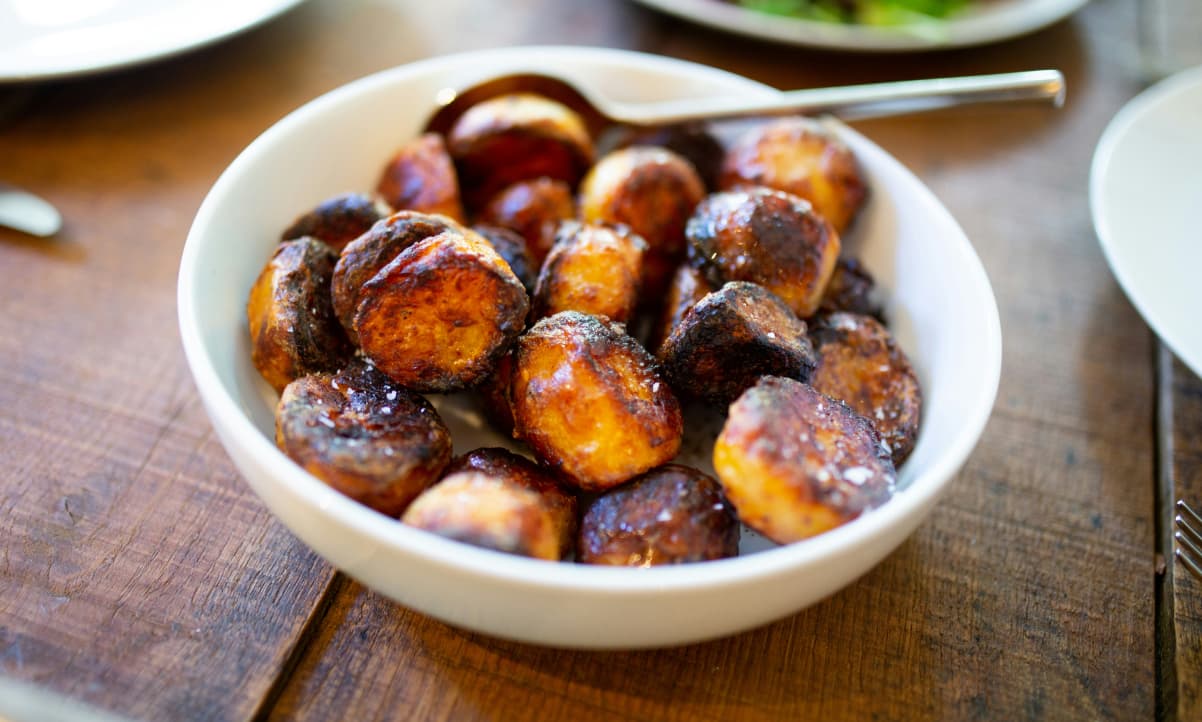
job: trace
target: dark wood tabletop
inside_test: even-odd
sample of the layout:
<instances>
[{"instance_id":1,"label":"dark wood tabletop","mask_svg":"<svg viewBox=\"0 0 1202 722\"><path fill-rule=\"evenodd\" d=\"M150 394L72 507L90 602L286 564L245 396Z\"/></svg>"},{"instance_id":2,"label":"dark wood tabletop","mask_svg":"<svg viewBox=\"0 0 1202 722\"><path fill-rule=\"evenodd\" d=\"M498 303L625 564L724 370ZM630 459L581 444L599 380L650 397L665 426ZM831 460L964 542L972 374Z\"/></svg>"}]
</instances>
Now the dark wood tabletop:
<instances>
[{"instance_id":1,"label":"dark wood tabletop","mask_svg":"<svg viewBox=\"0 0 1202 722\"><path fill-rule=\"evenodd\" d=\"M1202 382L1162 348L1117 284L1100 250L1090 218L1087 187L1091 154L1109 119L1144 86L1134 69L1135 2L1094 0L1068 20L1026 37L972 49L893 55L846 54L764 43L684 23L625 0L448 0L437 2L311 0L263 26L208 48L119 72L0 89L0 180L38 192L62 209L66 228L50 242L0 230L0 674L139 720L343 719L686 720L882 719L1184 719L1202 716L1202 586L1171 561L1170 506L1178 495L1202 503ZM185 364L176 324L176 277L183 241L199 203L224 167L266 127L307 100L365 74L435 54L519 44L574 44L637 49L721 67L781 88L1052 67L1068 77L1066 107L976 107L854 124L924 180L964 227L994 284L1004 335L1003 373L994 413L978 446L935 510L908 541L864 578L812 608L757 630L712 642L656 651L582 652L527 646L452 628L383 598L332 568L277 523L237 473L212 432Z\"/></svg>"}]
</instances>

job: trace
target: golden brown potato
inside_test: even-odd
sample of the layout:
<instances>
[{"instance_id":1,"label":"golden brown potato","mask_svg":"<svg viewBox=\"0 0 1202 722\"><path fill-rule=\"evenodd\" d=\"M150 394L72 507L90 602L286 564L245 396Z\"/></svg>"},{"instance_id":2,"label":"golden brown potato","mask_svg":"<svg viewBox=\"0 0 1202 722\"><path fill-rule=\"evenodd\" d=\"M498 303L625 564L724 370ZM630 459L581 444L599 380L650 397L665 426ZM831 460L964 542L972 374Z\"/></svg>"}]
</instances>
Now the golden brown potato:
<instances>
[{"instance_id":1,"label":"golden brown potato","mask_svg":"<svg viewBox=\"0 0 1202 722\"><path fill-rule=\"evenodd\" d=\"M707 295L688 312L663 344L659 353L664 375L678 393L719 404L729 404L762 376L784 376L805 381L816 363L814 350L807 336L807 326L776 296L760 286L744 282L732 282Z\"/></svg>"},{"instance_id":2,"label":"golden brown potato","mask_svg":"<svg viewBox=\"0 0 1202 722\"><path fill-rule=\"evenodd\" d=\"M353 342L358 343L353 321L360 302L363 284L371 279L400 253L417 242L449 230L462 230L461 226L448 217L409 211L399 211L374 225L370 230L344 247L334 270L331 286L334 309L338 319Z\"/></svg>"},{"instance_id":3,"label":"golden brown potato","mask_svg":"<svg viewBox=\"0 0 1202 722\"><path fill-rule=\"evenodd\" d=\"M484 379L524 327L530 305L521 282L487 241L465 228L462 233L450 230L420 241L403 251L361 287L361 298L353 320L363 354L392 379L413 390L443 392L466 388Z\"/></svg>"},{"instance_id":4,"label":"golden brown potato","mask_svg":"<svg viewBox=\"0 0 1202 722\"><path fill-rule=\"evenodd\" d=\"M455 123L448 135L447 144L458 169L462 192L470 208L478 208L504 188L519 181L543 177L561 180L573 188L593 162L595 152L592 140L581 117L565 105L534 94L516 93L493 98L472 106Z\"/></svg>"},{"instance_id":5,"label":"golden brown potato","mask_svg":"<svg viewBox=\"0 0 1202 722\"><path fill-rule=\"evenodd\" d=\"M806 199L841 235L846 231L866 198L867 184L856 158L848 147L816 121L801 116L781 119L756 127L738 139L729 150L724 160L720 183L722 189L731 189L746 185L761 185L790 193Z\"/></svg>"},{"instance_id":6,"label":"golden brown potato","mask_svg":"<svg viewBox=\"0 0 1202 722\"><path fill-rule=\"evenodd\" d=\"M568 311L541 320L518 340L512 394L515 436L524 439L536 453L576 487L590 492L608 489L672 459L679 450L683 426L679 404L665 381L655 371L654 359L633 339L616 326L594 316Z\"/></svg>"},{"instance_id":7,"label":"golden brown potato","mask_svg":"<svg viewBox=\"0 0 1202 722\"><path fill-rule=\"evenodd\" d=\"M632 146L655 146L667 148L688 160L696 170L708 190L717 190L719 177L726 152L723 146L707 129L704 123L697 122L646 128L627 128L617 134L615 147L620 148Z\"/></svg>"},{"instance_id":8,"label":"golden brown potato","mask_svg":"<svg viewBox=\"0 0 1202 722\"><path fill-rule=\"evenodd\" d=\"M513 436L514 424L512 405L512 376L514 364L514 351L511 349L499 358L492 373L476 387L476 395L481 409L488 420L496 430L507 436Z\"/></svg>"},{"instance_id":9,"label":"golden brown potato","mask_svg":"<svg viewBox=\"0 0 1202 722\"><path fill-rule=\"evenodd\" d=\"M597 162L582 181L580 191L580 214L586 222L626 226L644 239L649 246L643 274L645 287L651 298L658 298L670 281L671 275L685 254L685 224L706 192L704 184L692 164L679 155L664 148L645 146L634 146L611 152Z\"/></svg>"},{"instance_id":10,"label":"golden brown potato","mask_svg":"<svg viewBox=\"0 0 1202 722\"><path fill-rule=\"evenodd\" d=\"M606 317L613 321L624 323L632 317L638 304L644 256L647 246L643 239L625 229L566 221L560 228L556 242L542 266L533 298L533 317L538 318L569 310Z\"/></svg>"},{"instance_id":11,"label":"golden brown potato","mask_svg":"<svg viewBox=\"0 0 1202 722\"><path fill-rule=\"evenodd\" d=\"M314 372L335 370L345 363L353 349L335 318L330 295L331 276L337 256L326 244L309 236L279 244L252 287L247 304L247 315L250 334L252 363L267 382L278 391L299 376Z\"/></svg>"},{"instance_id":12,"label":"golden brown potato","mask_svg":"<svg viewBox=\"0 0 1202 722\"><path fill-rule=\"evenodd\" d=\"M443 480L426 491L411 505L403 518L405 522L438 534L495 550L550 560L560 560L572 553L577 525L576 500L560 486L548 472L530 460L501 448L482 448L470 452L452 461Z\"/></svg>"},{"instance_id":13,"label":"golden brown potato","mask_svg":"<svg viewBox=\"0 0 1202 722\"><path fill-rule=\"evenodd\" d=\"M482 208L478 216L478 222L512 229L522 235L535 262L536 273L553 244L561 221L575 219L576 207L571 185L563 181L546 177L540 177L530 180L520 181L503 189Z\"/></svg>"},{"instance_id":14,"label":"golden brown potato","mask_svg":"<svg viewBox=\"0 0 1202 722\"><path fill-rule=\"evenodd\" d=\"M732 404L726 421L713 449L713 463L727 499L732 503L743 523L782 545L805 539L840 525L885 501L892 493L896 474L888 452L868 420L804 383L787 378L765 377Z\"/></svg>"},{"instance_id":15,"label":"golden brown potato","mask_svg":"<svg viewBox=\"0 0 1202 722\"><path fill-rule=\"evenodd\" d=\"M401 147L385 166L378 181L376 190L395 210L411 210L426 213L445 215L459 222L464 222L465 216L459 193L458 177L442 136L434 133L426 133Z\"/></svg>"},{"instance_id":16,"label":"golden brown potato","mask_svg":"<svg viewBox=\"0 0 1202 722\"><path fill-rule=\"evenodd\" d=\"M647 348L655 350L657 357L663 343L692 307L714 289L702 272L688 263L684 263L678 267L672 279L658 317L650 333Z\"/></svg>"},{"instance_id":17,"label":"golden brown potato","mask_svg":"<svg viewBox=\"0 0 1202 722\"><path fill-rule=\"evenodd\" d=\"M307 236L319 239L328 245L336 252L340 252L347 244L367 231L377 222L390 214L392 210L383 200L358 193L346 193L328 199L309 212L297 218L281 236L281 240L291 240Z\"/></svg>"},{"instance_id":18,"label":"golden brown potato","mask_svg":"<svg viewBox=\"0 0 1202 722\"><path fill-rule=\"evenodd\" d=\"M820 311L826 313L845 311L872 316L879 320L883 320L883 311L879 303L874 299L875 281L873 277L857 258L839 257L820 304Z\"/></svg>"},{"instance_id":19,"label":"golden brown potato","mask_svg":"<svg viewBox=\"0 0 1202 722\"><path fill-rule=\"evenodd\" d=\"M285 387L276 412L276 444L299 465L341 493L387 515L397 517L416 496L439 477L451 459L452 445L449 431L435 409L423 397L401 387L361 360L355 360L345 369L335 374L323 373L304 376Z\"/></svg>"},{"instance_id":20,"label":"golden brown potato","mask_svg":"<svg viewBox=\"0 0 1202 722\"><path fill-rule=\"evenodd\" d=\"M780 297L802 319L816 312L840 252L840 237L821 216L813 212L809 203L793 195L764 188L714 193L699 204L687 227L688 238L692 245L691 257L703 266L716 282L747 281L760 284Z\"/></svg>"},{"instance_id":21,"label":"golden brown potato","mask_svg":"<svg viewBox=\"0 0 1202 722\"><path fill-rule=\"evenodd\" d=\"M533 295L539 272L539 268L535 263L524 238L516 232L504 227L478 224L471 228L490 243L518 278L529 295Z\"/></svg>"},{"instance_id":22,"label":"golden brown potato","mask_svg":"<svg viewBox=\"0 0 1202 722\"><path fill-rule=\"evenodd\" d=\"M919 382L909 360L886 327L870 316L839 311L819 318L811 332L818 356L818 363L809 381L818 391L842 401L873 424L890 453L894 465L899 466L909 456L917 440L921 413L922 397Z\"/></svg>"},{"instance_id":23,"label":"golden brown potato","mask_svg":"<svg viewBox=\"0 0 1202 722\"><path fill-rule=\"evenodd\" d=\"M581 563L640 567L697 562L737 556L740 534L739 523L716 481L696 469L669 463L651 471L630 482L601 494L588 505L581 519L577 558Z\"/></svg>"}]
</instances>

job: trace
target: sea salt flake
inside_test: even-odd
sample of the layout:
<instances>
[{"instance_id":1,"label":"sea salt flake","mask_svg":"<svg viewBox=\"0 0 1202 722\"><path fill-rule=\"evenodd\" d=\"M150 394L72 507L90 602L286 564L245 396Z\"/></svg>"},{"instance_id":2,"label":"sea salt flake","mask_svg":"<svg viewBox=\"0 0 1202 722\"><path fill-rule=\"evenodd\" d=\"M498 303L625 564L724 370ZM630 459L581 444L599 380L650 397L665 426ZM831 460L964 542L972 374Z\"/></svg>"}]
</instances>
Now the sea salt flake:
<instances>
[{"instance_id":1,"label":"sea salt flake","mask_svg":"<svg viewBox=\"0 0 1202 722\"><path fill-rule=\"evenodd\" d=\"M868 468L860 466L851 467L843 471L842 475L843 479L859 487L872 478L873 472Z\"/></svg>"}]
</instances>

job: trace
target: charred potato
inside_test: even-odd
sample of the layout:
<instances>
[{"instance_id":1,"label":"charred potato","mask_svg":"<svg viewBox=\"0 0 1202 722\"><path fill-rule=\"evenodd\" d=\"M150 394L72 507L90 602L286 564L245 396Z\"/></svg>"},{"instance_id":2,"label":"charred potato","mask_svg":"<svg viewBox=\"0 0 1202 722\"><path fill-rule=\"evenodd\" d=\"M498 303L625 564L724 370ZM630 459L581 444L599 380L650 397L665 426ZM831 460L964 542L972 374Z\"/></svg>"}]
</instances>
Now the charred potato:
<instances>
[{"instance_id":1,"label":"charred potato","mask_svg":"<svg viewBox=\"0 0 1202 722\"><path fill-rule=\"evenodd\" d=\"M883 311L880 305L873 297L876 281L859 260L854 258L841 257L837 260L835 269L828 283L820 304L820 311L827 313L845 311L872 316L879 320L883 320Z\"/></svg>"},{"instance_id":2,"label":"charred potato","mask_svg":"<svg viewBox=\"0 0 1202 722\"><path fill-rule=\"evenodd\" d=\"M758 285L742 282L733 282L706 296L689 311L665 341L659 354L665 376L677 392L718 404L729 404L762 376L783 376L803 380L808 377L816 362L814 350L807 336L807 326L776 296Z\"/></svg>"},{"instance_id":3,"label":"charred potato","mask_svg":"<svg viewBox=\"0 0 1202 722\"><path fill-rule=\"evenodd\" d=\"M462 230L461 226L450 218L411 211L400 211L379 222L357 239L344 248L335 267L331 284L334 312L353 342L359 342L354 327L354 317L361 300L362 287L401 252L419 241L449 230Z\"/></svg>"},{"instance_id":4,"label":"charred potato","mask_svg":"<svg viewBox=\"0 0 1202 722\"><path fill-rule=\"evenodd\" d=\"M460 222L465 220L456 172L442 136L434 133L426 133L402 147L387 163L378 181L376 191L397 210L407 210L444 215Z\"/></svg>"},{"instance_id":5,"label":"charred potato","mask_svg":"<svg viewBox=\"0 0 1202 722\"><path fill-rule=\"evenodd\" d=\"M573 188L593 162L595 154L592 140L582 119L577 113L561 103L534 94L516 93L498 97L473 105L455 123L448 135L447 144L458 171L463 194L471 208L478 208L504 188L519 181L543 177L561 180Z\"/></svg>"},{"instance_id":6,"label":"charred potato","mask_svg":"<svg viewBox=\"0 0 1202 722\"><path fill-rule=\"evenodd\" d=\"M715 480L692 468L674 464L669 464L653 470L628 483L601 494L589 503L581 519L577 557L578 561L591 564L646 567L660 565L698 562L737 556L740 533L738 521Z\"/></svg>"},{"instance_id":7,"label":"charred potato","mask_svg":"<svg viewBox=\"0 0 1202 722\"><path fill-rule=\"evenodd\" d=\"M519 341L516 353L512 395L515 435L525 440L537 454L575 486L586 491L600 491L612 487L674 458L680 447L683 425L680 406L667 383L656 374L654 360L636 341L614 326L596 317L569 311L538 321Z\"/></svg>"},{"instance_id":8,"label":"charred potato","mask_svg":"<svg viewBox=\"0 0 1202 722\"><path fill-rule=\"evenodd\" d=\"M662 147L674 152L688 160L696 170L708 190L717 190L719 178L726 151L720 142L708 131L703 123L686 123L676 125L642 128L631 128L619 133L615 146L619 148L634 146L653 146Z\"/></svg>"},{"instance_id":9,"label":"charred potato","mask_svg":"<svg viewBox=\"0 0 1202 722\"><path fill-rule=\"evenodd\" d=\"M540 177L531 180L519 181L503 189L485 205L478 215L478 222L508 228L517 232L525 238L537 271L553 244L561 221L575 219L576 207L571 185L561 180L545 177Z\"/></svg>"},{"instance_id":10,"label":"charred potato","mask_svg":"<svg viewBox=\"0 0 1202 722\"><path fill-rule=\"evenodd\" d=\"M642 238L622 228L566 222L560 228L556 242L543 264L533 296L533 317L538 318L569 310L606 317L614 321L624 323L632 317L637 306L641 287L643 260L647 247Z\"/></svg>"},{"instance_id":11,"label":"charred potato","mask_svg":"<svg viewBox=\"0 0 1202 722\"><path fill-rule=\"evenodd\" d=\"M363 354L392 379L414 390L442 392L466 388L484 379L524 327L530 304L524 288L510 268L487 241L471 231L458 232L450 230L417 242L403 251L362 286L360 301L353 321Z\"/></svg>"},{"instance_id":12,"label":"charred potato","mask_svg":"<svg viewBox=\"0 0 1202 722\"><path fill-rule=\"evenodd\" d=\"M529 295L533 295L538 276L539 269L530 253L525 239L514 231L503 227L487 225L476 225L471 228L489 242L518 278Z\"/></svg>"},{"instance_id":13,"label":"charred potato","mask_svg":"<svg viewBox=\"0 0 1202 722\"><path fill-rule=\"evenodd\" d=\"M679 155L664 148L645 146L634 146L610 152L591 169L581 184L580 193L581 216L586 222L626 226L644 239L648 246L644 275L647 291L653 297L658 297L669 282L672 273L685 254L685 224L706 192L705 186L692 164Z\"/></svg>"},{"instance_id":14,"label":"charred potato","mask_svg":"<svg viewBox=\"0 0 1202 722\"><path fill-rule=\"evenodd\" d=\"M451 459L452 444L449 431L434 408L424 398L401 387L364 362L355 360L345 369L335 374L325 373L303 376L287 386L280 398L276 415L276 444L300 466L340 492L386 515L397 517L418 494L438 478Z\"/></svg>"},{"instance_id":15,"label":"charred potato","mask_svg":"<svg viewBox=\"0 0 1202 722\"><path fill-rule=\"evenodd\" d=\"M479 405L485 416L495 429L508 436L513 436L514 424L512 402L513 349L499 357L492 373L476 389Z\"/></svg>"},{"instance_id":16,"label":"charred potato","mask_svg":"<svg viewBox=\"0 0 1202 722\"><path fill-rule=\"evenodd\" d=\"M805 318L817 311L840 252L840 236L806 201L790 194L763 188L714 193L699 204L687 226L692 258L719 282L748 281L762 285L785 301L799 317Z\"/></svg>"},{"instance_id":17,"label":"charred potato","mask_svg":"<svg viewBox=\"0 0 1202 722\"><path fill-rule=\"evenodd\" d=\"M309 212L299 217L281 234L281 240L291 240L307 236L321 240L336 252L340 252L347 244L367 231L377 222L393 212L384 201L359 193L346 193L328 199Z\"/></svg>"},{"instance_id":18,"label":"charred potato","mask_svg":"<svg viewBox=\"0 0 1202 722\"><path fill-rule=\"evenodd\" d=\"M572 553L577 525L575 498L562 489L548 473L530 460L500 448L476 449L454 460L447 469L445 478L427 490L409 507L402 520L407 523L444 536L494 550L551 560L560 560Z\"/></svg>"},{"instance_id":19,"label":"charred potato","mask_svg":"<svg viewBox=\"0 0 1202 722\"><path fill-rule=\"evenodd\" d=\"M728 151L723 163L720 185L724 190L746 185L761 185L790 193L806 199L841 234L847 230L866 198L867 184L856 158L848 147L813 119L791 116L755 128L738 139Z\"/></svg>"},{"instance_id":20,"label":"charred potato","mask_svg":"<svg viewBox=\"0 0 1202 722\"><path fill-rule=\"evenodd\" d=\"M330 296L330 282L337 256L326 244L313 238L304 237L280 244L252 287L247 304L247 315L250 333L252 363L266 381L278 391L297 377L314 372L335 370L346 362L353 350L335 317Z\"/></svg>"},{"instance_id":21,"label":"charred potato","mask_svg":"<svg viewBox=\"0 0 1202 722\"><path fill-rule=\"evenodd\" d=\"M909 456L917 440L922 402L919 381L908 359L886 327L870 316L839 311L821 318L811 332L818 356L818 364L809 381L815 389L847 404L852 409L872 422L890 452L894 465L899 466Z\"/></svg>"},{"instance_id":22,"label":"charred potato","mask_svg":"<svg viewBox=\"0 0 1202 722\"><path fill-rule=\"evenodd\" d=\"M651 331L647 348L655 350L657 357L663 343L692 307L709 293L715 290L702 273L696 268L686 263L679 266L673 276L657 320Z\"/></svg>"},{"instance_id":23,"label":"charred potato","mask_svg":"<svg viewBox=\"0 0 1202 722\"><path fill-rule=\"evenodd\" d=\"M835 400L796 380L766 376L731 405L726 421L713 449L713 463L725 494L744 523L777 543L786 544L805 539L833 528L886 501L895 484L895 471L889 454L869 421Z\"/></svg>"}]
</instances>

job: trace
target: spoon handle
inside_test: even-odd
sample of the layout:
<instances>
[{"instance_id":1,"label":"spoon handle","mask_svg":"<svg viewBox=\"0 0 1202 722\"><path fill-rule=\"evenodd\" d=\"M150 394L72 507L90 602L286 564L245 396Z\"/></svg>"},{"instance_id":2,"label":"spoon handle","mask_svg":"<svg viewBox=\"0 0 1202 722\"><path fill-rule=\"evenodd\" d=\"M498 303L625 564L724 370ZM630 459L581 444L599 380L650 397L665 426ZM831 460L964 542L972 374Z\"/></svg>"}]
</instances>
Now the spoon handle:
<instances>
[{"instance_id":1,"label":"spoon handle","mask_svg":"<svg viewBox=\"0 0 1202 722\"><path fill-rule=\"evenodd\" d=\"M612 107L611 113L617 121L638 125L657 125L703 119L720 119L793 113L816 114L831 114L845 120L851 120L909 113L974 103L1031 100L1051 101L1056 108L1064 104L1065 82L1061 72L1049 69L998 74L939 78L786 91L761 99L719 96L657 103L623 104Z\"/></svg>"}]
</instances>

